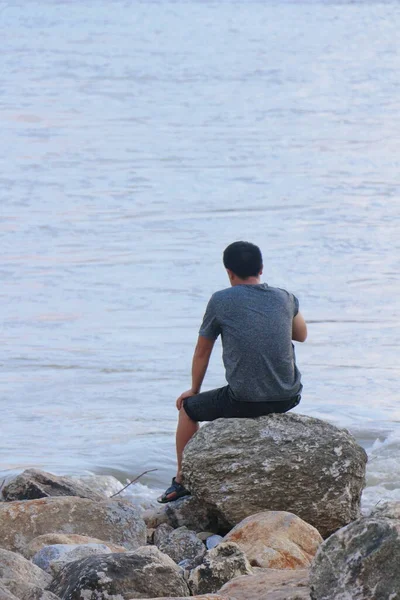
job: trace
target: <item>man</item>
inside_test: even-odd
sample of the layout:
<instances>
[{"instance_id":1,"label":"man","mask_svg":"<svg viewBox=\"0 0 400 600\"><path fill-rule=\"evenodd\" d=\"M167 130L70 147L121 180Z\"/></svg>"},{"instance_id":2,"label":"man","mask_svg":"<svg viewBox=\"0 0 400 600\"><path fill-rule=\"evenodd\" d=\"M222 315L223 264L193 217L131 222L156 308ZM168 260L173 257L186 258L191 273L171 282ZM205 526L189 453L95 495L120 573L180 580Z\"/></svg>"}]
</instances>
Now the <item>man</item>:
<instances>
[{"instance_id":1,"label":"man","mask_svg":"<svg viewBox=\"0 0 400 600\"><path fill-rule=\"evenodd\" d=\"M178 469L171 485L158 500L164 504L191 493L182 486L181 464L184 447L199 428L199 421L212 421L218 418L248 418L287 411L299 404L302 387L300 373L296 367L293 341L305 342L307 335L307 326L300 312L297 297L284 290L270 287L260 281L263 268L261 250L249 242L235 242L226 248L223 255L223 261L232 287L217 292L211 297L201 326L192 364L192 388L180 395L176 402L179 416L176 438L176 445ZM220 334L222 339L223 359L228 385L222 388L200 393L201 388L214 344Z\"/></svg>"}]
</instances>

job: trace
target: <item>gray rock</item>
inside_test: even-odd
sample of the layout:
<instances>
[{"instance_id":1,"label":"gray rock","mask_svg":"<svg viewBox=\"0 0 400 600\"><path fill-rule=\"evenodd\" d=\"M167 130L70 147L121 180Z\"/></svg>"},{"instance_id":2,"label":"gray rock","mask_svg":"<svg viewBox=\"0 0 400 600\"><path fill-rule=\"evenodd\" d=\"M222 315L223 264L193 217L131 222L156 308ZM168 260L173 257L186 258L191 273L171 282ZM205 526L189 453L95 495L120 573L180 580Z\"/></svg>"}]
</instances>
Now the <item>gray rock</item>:
<instances>
[{"instance_id":1,"label":"gray rock","mask_svg":"<svg viewBox=\"0 0 400 600\"><path fill-rule=\"evenodd\" d=\"M350 599L359 600L400 600L400 520L382 517L366 517L356 521L338 531L324 542L317 553L313 562L310 575L311 595L312 600L346 600Z\"/></svg>"},{"instance_id":2,"label":"gray rock","mask_svg":"<svg viewBox=\"0 0 400 600\"><path fill-rule=\"evenodd\" d=\"M104 501L106 496L92 489L87 485L81 482L76 481L69 477L61 477L36 469L28 469L10 481L2 490L2 494L5 501L30 500L53 496L76 496L90 499L96 501Z\"/></svg>"},{"instance_id":3,"label":"gray rock","mask_svg":"<svg viewBox=\"0 0 400 600\"><path fill-rule=\"evenodd\" d=\"M51 577L41 569L20 555L4 549L0 549L0 579L5 580L10 580L23 583L28 583L32 585L44 588L50 583Z\"/></svg>"},{"instance_id":4,"label":"gray rock","mask_svg":"<svg viewBox=\"0 0 400 600\"><path fill-rule=\"evenodd\" d=\"M212 532L218 532L220 527L217 514L214 508L205 504L193 496L186 496L175 501L168 503L157 509L144 511L143 517L148 528L156 528L161 524L167 523L175 529L182 526L188 527L188 529L198 532L209 530Z\"/></svg>"},{"instance_id":5,"label":"gray rock","mask_svg":"<svg viewBox=\"0 0 400 600\"><path fill-rule=\"evenodd\" d=\"M67 563L84 558L88 556L102 554L111 554L112 550L105 544L92 544L77 544L73 545L61 544L57 544L43 547L32 559L33 563L54 577Z\"/></svg>"},{"instance_id":6,"label":"gray rock","mask_svg":"<svg viewBox=\"0 0 400 600\"><path fill-rule=\"evenodd\" d=\"M188 596L189 590L179 567L167 556L163 554L154 546L140 548L135 552L89 557L66 565L50 585L49 589L56 594L63 600L83 600L81 598L101 600L115 600L162 596L166 594Z\"/></svg>"},{"instance_id":7,"label":"gray rock","mask_svg":"<svg viewBox=\"0 0 400 600\"><path fill-rule=\"evenodd\" d=\"M201 564L202 564L203 556L205 555L198 555L195 558L191 559L185 559L179 562L178 566L182 568L184 572L185 579L188 579L189 576L191 571Z\"/></svg>"},{"instance_id":8,"label":"gray rock","mask_svg":"<svg viewBox=\"0 0 400 600\"><path fill-rule=\"evenodd\" d=\"M160 550L169 556L174 562L178 563L186 559L190 560L199 557L203 557L206 551L205 545L197 537L195 532L189 530L185 527L180 527L179 529L173 530L156 544ZM164 527L163 525L159 527Z\"/></svg>"},{"instance_id":9,"label":"gray rock","mask_svg":"<svg viewBox=\"0 0 400 600\"><path fill-rule=\"evenodd\" d=\"M209 550L215 547L222 542L224 538L222 536L218 535L214 534L216 535L209 536L206 540L206 546L208 550Z\"/></svg>"},{"instance_id":10,"label":"gray rock","mask_svg":"<svg viewBox=\"0 0 400 600\"><path fill-rule=\"evenodd\" d=\"M226 542L220 544L215 548L207 552L203 560L203 564L195 568L191 573L188 581L190 589L193 595L200 594L215 593L226 583L232 579L241 575L249 575L253 573L251 566L245 555L235 543L231 542Z\"/></svg>"},{"instance_id":11,"label":"gray rock","mask_svg":"<svg viewBox=\"0 0 400 600\"><path fill-rule=\"evenodd\" d=\"M163 523L156 528L154 532L153 538L153 542L157 547L167 539L170 534L174 531L174 528L169 525L165 523Z\"/></svg>"},{"instance_id":12,"label":"gray rock","mask_svg":"<svg viewBox=\"0 0 400 600\"><path fill-rule=\"evenodd\" d=\"M366 453L348 432L320 420L296 414L288 413L271 415L254 419L219 419L202 427L186 446L183 461L183 473L185 484L200 503L219 518L220 523L225 524L226 531L248 516L266 510L286 511L292 512L318 529L323 538L360 516L360 499L365 480Z\"/></svg>"},{"instance_id":13,"label":"gray rock","mask_svg":"<svg viewBox=\"0 0 400 600\"><path fill-rule=\"evenodd\" d=\"M100 537L103 541L122 545L128 549L133 550L146 543L146 527L137 510L132 505L125 501L110 500L102 502L98 502L77 497L52 497L33 500L0 503L0 547L23 554L28 551L29 542L38 536L55 532L69 534L76 534L94 537Z\"/></svg>"}]
</instances>

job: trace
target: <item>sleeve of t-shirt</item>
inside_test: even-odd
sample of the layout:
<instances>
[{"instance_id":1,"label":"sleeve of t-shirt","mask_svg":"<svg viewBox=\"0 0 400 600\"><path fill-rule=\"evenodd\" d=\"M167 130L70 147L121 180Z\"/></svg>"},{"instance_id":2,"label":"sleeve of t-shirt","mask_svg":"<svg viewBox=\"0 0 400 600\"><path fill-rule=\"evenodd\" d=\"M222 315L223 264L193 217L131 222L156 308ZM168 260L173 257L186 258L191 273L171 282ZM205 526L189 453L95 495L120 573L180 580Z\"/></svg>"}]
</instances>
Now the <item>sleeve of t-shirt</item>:
<instances>
[{"instance_id":1,"label":"sleeve of t-shirt","mask_svg":"<svg viewBox=\"0 0 400 600\"><path fill-rule=\"evenodd\" d=\"M199 335L209 339L216 340L221 333L221 329L217 319L215 308L215 302L212 296L208 303L201 327L200 326Z\"/></svg>"},{"instance_id":2,"label":"sleeve of t-shirt","mask_svg":"<svg viewBox=\"0 0 400 600\"><path fill-rule=\"evenodd\" d=\"M294 306L294 317L298 314L299 310L299 302L298 298L294 295L292 294Z\"/></svg>"}]
</instances>

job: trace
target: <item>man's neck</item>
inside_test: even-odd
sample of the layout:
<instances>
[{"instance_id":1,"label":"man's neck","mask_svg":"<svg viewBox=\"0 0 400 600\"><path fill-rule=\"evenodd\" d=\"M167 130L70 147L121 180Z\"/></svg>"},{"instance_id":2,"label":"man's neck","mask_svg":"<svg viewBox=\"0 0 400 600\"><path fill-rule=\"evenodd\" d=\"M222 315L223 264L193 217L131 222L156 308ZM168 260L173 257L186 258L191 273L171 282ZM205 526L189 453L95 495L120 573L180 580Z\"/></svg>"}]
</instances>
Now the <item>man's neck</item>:
<instances>
[{"instance_id":1,"label":"man's neck","mask_svg":"<svg viewBox=\"0 0 400 600\"><path fill-rule=\"evenodd\" d=\"M245 279L241 279L237 277L236 277L234 282L232 282L232 286L241 285L257 285L261 283L259 275L254 277L250 277Z\"/></svg>"}]
</instances>

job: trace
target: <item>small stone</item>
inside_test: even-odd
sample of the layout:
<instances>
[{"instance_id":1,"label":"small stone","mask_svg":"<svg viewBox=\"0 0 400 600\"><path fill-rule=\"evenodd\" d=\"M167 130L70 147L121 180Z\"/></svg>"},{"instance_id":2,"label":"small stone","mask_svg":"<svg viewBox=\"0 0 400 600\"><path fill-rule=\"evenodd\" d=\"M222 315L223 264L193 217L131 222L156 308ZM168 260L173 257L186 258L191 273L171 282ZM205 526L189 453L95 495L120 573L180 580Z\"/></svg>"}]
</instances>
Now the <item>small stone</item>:
<instances>
[{"instance_id":1,"label":"small stone","mask_svg":"<svg viewBox=\"0 0 400 600\"><path fill-rule=\"evenodd\" d=\"M206 539L206 546L208 550L209 550L215 547L220 543L222 542L224 538L222 536L215 534L213 535L212 535Z\"/></svg>"}]
</instances>

